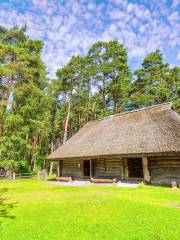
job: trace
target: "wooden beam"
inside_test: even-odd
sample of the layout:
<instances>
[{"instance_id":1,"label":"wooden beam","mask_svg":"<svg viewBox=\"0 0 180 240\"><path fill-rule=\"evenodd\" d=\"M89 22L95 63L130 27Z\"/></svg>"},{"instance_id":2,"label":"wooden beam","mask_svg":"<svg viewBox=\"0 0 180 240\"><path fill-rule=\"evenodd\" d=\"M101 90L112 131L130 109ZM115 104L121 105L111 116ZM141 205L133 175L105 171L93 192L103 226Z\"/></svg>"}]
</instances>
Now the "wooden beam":
<instances>
[{"instance_id":1,"label":"wooden beam","mask_svg":"<svg viewBox=\"0 0 180 240\"><path fill-rule=\"evenodd\" d=\"M128 164L128 160L126 159L127 158L123 159L123 169L124 177L126 180L129 176Z\"/></svg>"},{"instance_id":2,"label":"wooden beam","mask_svg":"<svg viewBox=\"0 0 180 240\"><path fill-rule=\"evenodd\" d=\"M146 157L142 157L142 161L143 169L144 180L147 182L150 182L150 177L148 167L148 158Z\"/></svg>"},{"instance_id":3,"label":"wooden beam","mask_svg":"<svg viewBox=\"0 0 180 240\"><path fill-rule=\"evenodd\" d=\"M57 161L57 177L61 177L62 173L62 160L58 160L60 161Z\"/></svg>"},{"instance_id":4,"label":"wooden beam","mask_svg":"<svg viewBox=\"0 0 180 240\"><path fill-rule=\"evenodd\" d=\"M57 177L61 176L59 175L60 173L59 169L60 170L59 164L60 166L60 161L57 161Z\"/></svg>"},{"instance_id":5,"label":"wooden beam","mask_svg":"<svg viewBox=\"0 0 180 240\"><path fill-rule=\"evenodd\" d=\"M83 165L84 167L83 160L80 160L80 163L81 167L80 165L81 169L81 175L84 176L84 172Z\"/></svg>"},{"instance_id":6,"label":"wooden beam","mask_svg":"<svg viewBox=\"0 0 180 240\"><path fill-rule=\"evenodd\" d=\"M63 158L56 158L52 159L48 159L46 160L51 161L68 160L66 161L71 160L81 160L85 159L88 160L93 159L97 159L101 160L113 158L141 158L142 156L142 154L138 153L140 154L123 154L107 155L90 156L79 157ZM162 153L146 153L146 154L144 153L143 155L148 157L157 156L167 156L165 157L170 156L180 156L180 152L173 152L167 153L169 152L164 152Z\"/></svg>"},{"instance_id":7,"label":"wooden beam","mask_svg":"<svg viewBox=\"0 0 180 240\"><path fill-rule=\"evenodd\" d=\"M63 176L62 175L62 160L60 160L59 163L59 177Z\"/></svg>"}]
</instances>

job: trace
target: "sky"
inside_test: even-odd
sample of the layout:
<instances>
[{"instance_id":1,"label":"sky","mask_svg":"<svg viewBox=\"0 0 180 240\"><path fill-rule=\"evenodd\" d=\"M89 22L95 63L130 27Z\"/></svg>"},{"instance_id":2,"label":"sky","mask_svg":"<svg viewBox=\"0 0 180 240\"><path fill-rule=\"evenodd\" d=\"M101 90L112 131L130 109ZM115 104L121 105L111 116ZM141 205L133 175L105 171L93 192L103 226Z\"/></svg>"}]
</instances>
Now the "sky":
<instances>
[{"instance_id":1,"label":"sky","mask_svg":"<svg viewBox=\"0 0 180 240\"><path fill-rule=\"evenodd\" d=\"M0 24L9 28L16 25L19 26L27 25L27 33L31 38L43 40L44 44L42 55L43 60L47 67L50 77L55 77L55 73L57 69L65 65L72 56L80 54L83 55L87 54L89 47L97 41L108 41L116 39L127 48L129 65L133 71L138 68L146 55L151 52L159 49L163 52L164 60L172 65L180 65L180 0L88 0L0 0Z\"/></svg>"}]
</instances>

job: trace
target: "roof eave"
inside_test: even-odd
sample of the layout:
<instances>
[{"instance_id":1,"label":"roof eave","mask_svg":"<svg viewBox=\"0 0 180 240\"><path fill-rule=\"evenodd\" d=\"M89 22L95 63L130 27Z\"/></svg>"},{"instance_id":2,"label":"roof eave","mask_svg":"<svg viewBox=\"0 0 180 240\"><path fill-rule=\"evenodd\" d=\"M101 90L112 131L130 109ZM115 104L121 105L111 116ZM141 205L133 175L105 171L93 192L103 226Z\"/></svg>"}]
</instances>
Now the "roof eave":
<instances>
[{"instance_id":1,"label":"roof eave","mask_svg":"<svg viewBox=\"0 0 180 240\"><path fill-rule=\"evenodd\" d=\"M67 160L75 160L77 159L82 160L87 159L85 160L92 159L93 159L110 158L108 157L116 158L114 157L123 158L128 158L139 157L148 156L146 157L153 156L180 156L180 151L172 151L170 152L159 152L143 153L138 153L122 154L115 154L101 155L87 156L71 157L55 158L47 158L48 161L52 161Z\"/></svg>"}]
</instances>

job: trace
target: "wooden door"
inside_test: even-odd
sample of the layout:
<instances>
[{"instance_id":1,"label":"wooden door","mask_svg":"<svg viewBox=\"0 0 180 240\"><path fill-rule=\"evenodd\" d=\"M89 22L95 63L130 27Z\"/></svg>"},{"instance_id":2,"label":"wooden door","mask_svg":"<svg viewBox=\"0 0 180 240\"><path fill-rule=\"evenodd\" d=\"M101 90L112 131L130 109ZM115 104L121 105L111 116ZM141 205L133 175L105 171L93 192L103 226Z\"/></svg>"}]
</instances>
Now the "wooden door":
<instances>
[{"instance_id":1,"label":"wooden door","mask_svg":"<svg viewBox=\"0 0 180 240\"><path fill-rule=\"evenodd\" d=\"M83 163L84 169L84 176L88 176L89 178L90 174L90 160L84 160L84 165Z\"/></svg>"},{"instance_id":2,"label":"wooden door","mask_svg":"<svg viewBox=\"0 0 180 240\"><path fill-rule=\"evenodd\" d=\"M132 159L128 159L128 165L129 177L136 178L143 178L143 172L142 163L142 159L140 158L130 158Z\"/></svg>"}]
</instances>

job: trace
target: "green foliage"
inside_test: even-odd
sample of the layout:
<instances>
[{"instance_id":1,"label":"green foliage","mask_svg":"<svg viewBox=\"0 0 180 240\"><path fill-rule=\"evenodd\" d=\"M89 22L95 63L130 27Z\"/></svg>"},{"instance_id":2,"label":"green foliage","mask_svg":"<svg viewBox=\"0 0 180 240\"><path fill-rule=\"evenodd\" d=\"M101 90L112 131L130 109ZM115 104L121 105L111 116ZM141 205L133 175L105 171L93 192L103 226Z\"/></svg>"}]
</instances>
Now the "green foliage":
<instances>
[{"instance_id":1,"label":"green foliage","mask_svg":"<svg viewBox=\"0 0 180 240\"><path fill-rule=\"evenodd\" d=\"M127 55L126 50L120 42L116 41L104 42L98 42L93 45L90 49L88 55L91 62L91 71L94 67L94 71L92 71L92 77L96 84L98 85L99 91L102 95L102 101L103 107L104 112L111 109L113 104L113 111L116 112L124 110L127 107L128 99L131 87L131 73L129 68L127 64Z\"/></svg>"},{"instance_id":2,"label":"green foliage","mask_svg":"<svg viewBox=\"0 0 180 240\"><path fill-rule=\"evenodd\" d=\"M180 109L180 67L174 67L169 70L169 73L167 77L167 81L168 95L168 101L172 101L175 105L177 109Z\"/></svg>"},{"instance_id":3,"label":"green foliage","mask_svg":"<svg viewBox=\"0 0 180 240\"><path fill-rule=\"evenodd\" d=\"M115 112L120 112L127 109L132 79L130 70L127 64L127 56L126 49L117 41L111 41L109 42L96 42L90 49L87 56L82 57L80 56L75 56L71 58L67 65L62 68L57 70L57 79L55 79L50 87L51 92L55 98L56 111L54 111L53 124L55 130L52 137L52 138L56 147L60 143L63 143L63 136L66 132L65 127L65 121L67 114L70 99L71 104L70 115L68 121L68 126L67 133L69 138L85 124L89 121L104 117ZM57 138L59 143L57 144Z\"/></svg>"},{"instance_id":4,"label":"green foliage","mask_svg":"<svg viewBox=\"0 0 180 240\"><path fill-rule=\"evenodd\" d=\"M16 173L20 174L25 173L31 173L31 168L29 164L25 161L18 161L16 164L16 165L15 169Z\"/></svg>"},{"instance_id":5,"label":"green foliage","mask_svg":"<svg viewBox=\"0 0 180 240\"><path fill-rule=\"evenodd\" d=\"M24 171L29 169L31 167L34 171L37 164L43 167L45 155L48 153L48 140L50 129L50 112L51 102L45 90L47 87L47 83L45 67L41 60L42 42L29 39L26 35L25 28L18 28L17 27L10 29L0 28L0 97L0 130L1 152L1 162L5 164L7 168L16 168L17 171Z\"/></svg>"},{"instance_id":6,"label":"green foliage","mask_svg":"<svg viewBox=\"0 0 180 240\"><path fill-rule=\"evenodd\" d=\"M45 167L47 154L55 149L75 133L88 122L94 120L102 118L111 114L162 102L171 101L179 108L180 97L180 68L176 67L170 68L169 64L164 63L162 53L158 50L146 56L140 69L136 70L134 76L129 68L126 48L116 40L107 42L100 41L93 44L89 50L87 56L73 56L66 65L58 69L56 75L56 79L48 80L46 75L47 73L44 65L41 59L41 54L43 43L38 40L32 40L27 36L25 27L20 28L16 27L9 29L0 26L0 159L0 164L7 168L21 172L40 169Z\"/></svg>"},{"instance_id":7,"label":"green foliage","mask_svg":"<svg viewBox=\"0 0 180 240\"><path fill-rule=\"evenodd\" d=\"M142 64L142 68L134 72L137 78L134 84L133 93L131 99L135 107L144 106L161 103L169 101L172 101L177 104L179 96L180 90L180 77L179 68L177 67L171 69L168 64L164 63L162 53L158 50L155 52L153 52L146 57L145 58Z\"/></svg>"}]
</instances>

